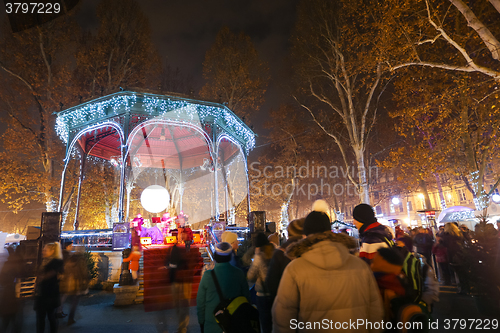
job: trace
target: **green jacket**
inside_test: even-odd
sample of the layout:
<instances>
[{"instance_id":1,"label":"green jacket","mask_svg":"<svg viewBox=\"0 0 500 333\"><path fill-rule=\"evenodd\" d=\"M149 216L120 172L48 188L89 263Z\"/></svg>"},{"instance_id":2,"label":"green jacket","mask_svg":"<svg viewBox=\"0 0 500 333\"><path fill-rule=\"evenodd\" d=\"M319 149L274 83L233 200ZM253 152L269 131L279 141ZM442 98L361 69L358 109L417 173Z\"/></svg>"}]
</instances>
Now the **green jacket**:
<instances>
[{"instance_id":1,"label":"green jacket","mask_svg":"<svg viewBox=\"0 0 500 333\"><path fill-rule=\"evenodd\" d=\"M216 322L213 314L215 308L220 302L220 300L210 271L207 271L203 276L199 285L197 296L197 314L199 324L204 324L204 333L220 333L223 331ZM229 263L216 263L214 270L222 290L224 296L227 300L239 296L245 296L250 302L250 296L249 287L245 275L240 269L233 266Z\"/></svg>"}]
</instances>

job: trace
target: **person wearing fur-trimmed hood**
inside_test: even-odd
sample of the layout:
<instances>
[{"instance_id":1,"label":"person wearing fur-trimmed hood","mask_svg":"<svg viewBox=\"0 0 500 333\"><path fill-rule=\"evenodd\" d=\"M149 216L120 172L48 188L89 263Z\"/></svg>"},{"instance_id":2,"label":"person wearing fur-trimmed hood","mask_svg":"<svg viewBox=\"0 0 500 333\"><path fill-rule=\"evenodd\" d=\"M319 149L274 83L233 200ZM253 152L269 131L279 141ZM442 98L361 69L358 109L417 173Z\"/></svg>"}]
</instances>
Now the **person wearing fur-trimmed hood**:
<instances>
[{"instance_id":1,"label":"person wearing fur-trimmed hood","mask_svg":"<svg viewBox=\"0 0 500 333\"><path fill-rule=\"evenodd\" d=\"M342 323L361 319L374 323L383 320L383 309L380 294L373 273L363 260L349 253L349 248L357 247L356 241L348 235L331 233L330 220L325 213L313 211L306 218L304 225L305 238L287 248L287 254L295 258L286 268L283 274L273 306L272 312L273 318L273 332L335 331L335 322ZM348 328L342 331L351 332L374 332L363 326L356 329ZM334 324L326 329L323 325L319 327L307 326L325 322Z\"/></svg>"}]
</instances>

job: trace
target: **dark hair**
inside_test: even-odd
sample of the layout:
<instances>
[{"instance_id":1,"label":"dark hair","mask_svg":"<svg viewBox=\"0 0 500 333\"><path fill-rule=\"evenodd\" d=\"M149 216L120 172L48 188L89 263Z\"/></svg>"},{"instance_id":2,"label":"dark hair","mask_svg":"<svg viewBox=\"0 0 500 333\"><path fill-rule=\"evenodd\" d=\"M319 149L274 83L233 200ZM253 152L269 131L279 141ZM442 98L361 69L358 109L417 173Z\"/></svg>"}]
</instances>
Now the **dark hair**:
<instances>
[{"instance_id":1,"label":"dark hair","mask_svg":"<svg viewBox=\"0 0 500 333\"><path fill-rule=\"evenodd\" d=\"M263 246L269 244L269 241L265 234L261 232L260 232L256 234L253 240L253 245L258 248Z\"/></svg>"},{"instance_id":2,"label":"dark hair","mask_svg":"<svg viewBox=\"0 0 500 333\"><path fill-rule=\"evenodd\" d=\"M405 235L396 239L396 241L400 241L404 243L407 250L411 252L413 249L413 241L411 237L406 235Z\"/></svg>"},{"instance_id":3,"label":"dark hair","mask_svg":"<svg viewBox=\"0 0 500 333\"><path fill-rule=\"evenodd\" d=\"M395 265L402 266L404 262L404 259L400 252L392 248L381 248L377 251L380 256L381 256L388 262L391 264Z\"/></svg>"}]
</instances>

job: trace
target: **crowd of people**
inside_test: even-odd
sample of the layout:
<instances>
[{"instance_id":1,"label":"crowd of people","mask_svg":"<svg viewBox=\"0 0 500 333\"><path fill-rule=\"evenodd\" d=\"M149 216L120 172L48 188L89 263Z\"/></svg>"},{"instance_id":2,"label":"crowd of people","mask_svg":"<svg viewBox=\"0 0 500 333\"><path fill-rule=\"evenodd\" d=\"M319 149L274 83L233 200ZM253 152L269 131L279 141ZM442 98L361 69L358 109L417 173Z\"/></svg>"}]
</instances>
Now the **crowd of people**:
<instances>
[{"instance_id":1,"label":"crowd of people","mask_svg":"<svg viewBox=\"0 0 500 333\"><path fill-rule=\"evenodd\" d=\"M249 267L244 266L245 258L240 258L235 250L238 246L236 235L230 232L224 232L216 250L215 263L203 276L197 298L198 320L203 333L223 332L222 328L216 324L213 313L220 299L215 290L211 275L206 273L212 268L225 283L221 284L222 291L227 297L246 296L249 302L255 304L259 312L260 331L264 333L273 332L294 332L310 328L320 330L315 325L319 324L321 328L333 331L339 328L331 325L362 320L373 323L379 323L383 320L391 322L414 322L427 323L433 304L438 301L439 285L429 261L435 239L423 230L411 235L398 230L396 235L387 227L377 222L372 206L360 204L353 211L354 223L360 234L359 241L342 232L332 232L330 218L324 211L313 211L304 218L292 221L287 228L288 238L277 243L275 234L268 237L263 233L252 235L253 245L243 257L253 257ZM381 331L376 328L343 326L344 331L368 332ZM248 288L242 288L247 284L253 286L252 293L248 294ZM452 240L446 240L448 247ZM223 276L226 269L228 276Z\"/></svg>"},{"instance_id":2,"label":"crowd of people","mask_svg":"<svg viewBox=\"0 0 500 333\"><path fill-rule=\"evenodd\" d=\"M469 242L474 242L468 227L451 222L441 226L435 234L429 229L420 227L409 230L399 225L393 230L377 221L372 206L361 204L353 209L354 226L359 230L359 239L354 239L344 232L332 232L330 218L326 212L314 210L304 218L291 221L287 228L288 239L281 239L275 234L256 233L252 235L252 246L242 255L238 250L240 245L236 234L228 231L223 233L213 255L214 261L204 267L196 301L198 322L203 333L224 332L214 314L220 309L221 301L239 299L238 307L242 303L254 304L258 312L259 329L254 328L248 332L276 333L306 330L336 330L339 322L343 331L370 332L380 331L401 332L396 323L423 323L422 332L426 327L435 303L439 301L439 284L457 286L459 294L468 292L460 282L460 251ZM46 243L42 253L42 262L38 267L34 301L37 333L45 331L45 321L49 322L50 332L57 332L58 318L68 317L67 325L75 324L75 314L80 296L88 292L89 274L84 253L73 247L71 242L64 242L62 251L60 243ZM183 238L187 252L174 245L162 268L168 269L179 320L179 332L186 332L189 321L189 299L192 284L190 250L192 232L185 228ZM22 260L14 248L9 248L9 258L0 273L0 311L2 332L20 332L22 327L22 307L16 294L16 279L23 276ZM128 261L135 281L139 270L140 244L134 244L132 252L124 261ZM342 325L360 321L373 324L384 321L394 325L382 327ZM69 316L63 312L64 304L69 305Z\"/></svg>"},{"instance_id":3,"label":"crowd of people","mask_svg":"<svg viewBox=\"0 0 500 333\"><path fill-rule=\"evenodd\" d=\"M36 332L41 333L45 332L46 321L48 321L50 333L58 332L58 319L68 317L67 325L75 324L75 315L80 297L88 291L90 276L83 248L73 248L72 241L67 241L63 243L64 250L59 242L52 242L44 245L41 255L41 262L36 271L36 282L34 292L34 309L36 313ZM26 270L26 266L20 254L21 248L8 247L9 259L4 265L0 274L0 298L1 332L21 332L23 328L23 304L20 297L20 291L16 287L18 280L30 275ZM63 308L65 304L69 304L69 314L64 313Z\"/></svg>"}]
</instances>

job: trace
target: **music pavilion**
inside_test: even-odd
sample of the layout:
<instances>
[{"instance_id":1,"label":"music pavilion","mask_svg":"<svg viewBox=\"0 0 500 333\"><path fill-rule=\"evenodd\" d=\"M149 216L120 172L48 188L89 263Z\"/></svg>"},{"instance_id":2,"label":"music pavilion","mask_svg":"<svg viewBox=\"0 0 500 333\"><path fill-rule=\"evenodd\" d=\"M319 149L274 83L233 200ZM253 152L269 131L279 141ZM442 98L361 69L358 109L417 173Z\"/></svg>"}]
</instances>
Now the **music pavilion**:
<instances>
[{"instance_id":1,"label":"music pavilion","mask_svg":"<svg viewBox=\"0 0 500 333\"><path fill-rule=\"evenodd\" d=\"M114 187L107 189L106 199L109 204L112 222L129 222L137 211L131 211L131 203L140 199L143 208L149 212L149 217L160 216L168 211L174 217L182 212L189 217L189 223L198 229L212 218L224 213L229 221L234 221L235 210L238 206L249 207L247 160L248 153L255 146L255 135L252 130L224 105L171 95L161 95L132 91L122 91L95 99L57 113L56 126L57 135L67 144L62 176L58 210L61 211L63 203L71 194L65 187L71 181L78 184L75 213L67 216L65 223L73 223L76 230L82 222L79 217L86 208L81 193L91 184L93 175L105 169L114 176Z\"/></svg>"}]
</instances>

